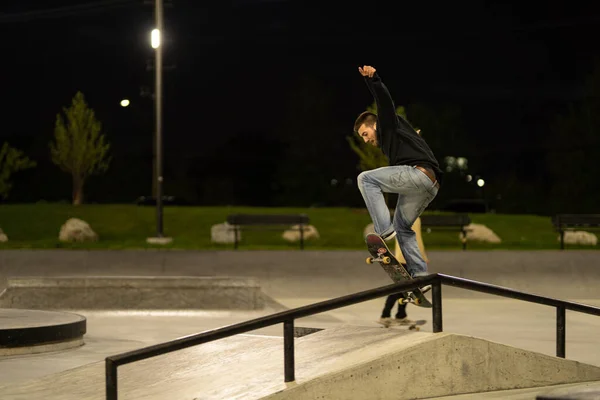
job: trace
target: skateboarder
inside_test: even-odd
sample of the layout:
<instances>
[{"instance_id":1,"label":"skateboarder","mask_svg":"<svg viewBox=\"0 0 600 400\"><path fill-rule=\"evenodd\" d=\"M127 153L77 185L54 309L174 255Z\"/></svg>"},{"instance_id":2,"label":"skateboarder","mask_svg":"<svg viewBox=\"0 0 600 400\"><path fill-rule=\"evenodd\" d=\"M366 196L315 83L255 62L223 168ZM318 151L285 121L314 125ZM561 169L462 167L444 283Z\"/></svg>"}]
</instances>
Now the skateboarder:
<instances>
[{"instance_id":1,"label":"skateboarder","mask_svg":"<svg viewBox=\"0 0 600 400\"><path fill-rule=\"evenodd\" d=\"M415 321L409 319L406 310L407 304L399 302L403 297L399 292L388 296L378 322L386 327L394 325L410 325L415 323ZM425 249L424 243L422 239L420 218L417 218L411 229L416 233L416 237L420 253L426 262L429 262ZM405 260L402 255L401 249L397 240L396 242L394 255L400 263L405 264ZM397 311L394 318L391 317L394 305L398 305Z\"/></svg>"},{"instance_id":2,"label":"skateboarder","mask_svg":"<svg viewBox=\"0 0 600 400\"><path fill-rule=\"evenodd\" d=\"M378 113L364 112L359 115L354 124L354 130L367 143L380 148L389 160L389 166L362 172L358 177L358 185L374 225L375 232L387 241L397 238L409 272L412 278L427 275L427 264L419 252L415 234L411 227L417 218L437 195L443 176L436 158L426 142L404 118L396 114L394 103L388 90L372 66L362 66L359 70L376 102ZM389 209L384 199L383 192L399 194L393 220L391 220Z\"/></svg>"}]
</instances>

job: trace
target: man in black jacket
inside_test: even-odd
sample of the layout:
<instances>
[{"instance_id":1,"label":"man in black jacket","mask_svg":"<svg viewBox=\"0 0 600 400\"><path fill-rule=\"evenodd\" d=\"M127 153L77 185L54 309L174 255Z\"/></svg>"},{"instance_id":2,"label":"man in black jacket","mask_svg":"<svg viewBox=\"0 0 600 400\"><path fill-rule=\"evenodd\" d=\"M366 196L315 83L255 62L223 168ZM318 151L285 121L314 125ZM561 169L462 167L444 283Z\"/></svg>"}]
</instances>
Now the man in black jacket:
<instances>
[{"instance_id":1,"label":"man in black jacket","mask_svg":"<svg viewBox=\"0 0 600 400\"><path fill-rule=\"evenodd\" d=\"M362 172L358 177L358 185L374 225L375 232L387 241L396 237L407 265L407 269L413 278L427 275L427 264L421 255L418 246L415 233L411 228L415 221L435 197L440 187L443 174L433 153L425 141L405 119L396 114L394 103L388 90L372 66L359 67L359 72L363 77L376 102L377 108L377 115L370 112L363 112L355 121L354 130L367 143L380 148L389 160L389 166ZM398 194L398 199L392 222L389 210L382 192Z\"/></svg>"}]
</instances>

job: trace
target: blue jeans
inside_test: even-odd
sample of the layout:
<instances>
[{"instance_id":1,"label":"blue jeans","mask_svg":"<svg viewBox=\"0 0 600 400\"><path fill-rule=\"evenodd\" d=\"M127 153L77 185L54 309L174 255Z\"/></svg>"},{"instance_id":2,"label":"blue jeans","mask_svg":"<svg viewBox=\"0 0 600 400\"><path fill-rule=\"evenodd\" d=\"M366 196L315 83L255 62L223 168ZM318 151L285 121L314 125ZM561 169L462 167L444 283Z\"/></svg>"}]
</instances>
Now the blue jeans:
<instances>
[{"instance_id":1,"label":"blue jeans","mask_svg":"<svg viewBox=\"0 0 600 400\"><path fill-rule=\"evenodd\" d=\"M406 261L408 272L414 277L427 275L427 265L419 250L416 238L416 233L412 230L412 226L416 220L438 193L438 188L424 172L411 166L402 165L384 167L362 172L358 177L358 183L359 189L365 201L367 209L373 221L375 233L385 238L395 231L403 255ZM399 194L393 220L392 222L389 209L384 199L383 192Z\"/></svg>"}]
</instances>

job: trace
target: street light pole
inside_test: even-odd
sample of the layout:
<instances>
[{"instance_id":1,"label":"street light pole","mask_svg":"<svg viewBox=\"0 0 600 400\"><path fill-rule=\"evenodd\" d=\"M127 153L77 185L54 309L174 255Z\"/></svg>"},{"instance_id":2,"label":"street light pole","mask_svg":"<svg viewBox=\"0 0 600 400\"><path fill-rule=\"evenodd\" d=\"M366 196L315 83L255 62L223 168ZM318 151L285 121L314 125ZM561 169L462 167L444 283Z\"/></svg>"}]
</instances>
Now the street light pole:
<instances>
[{"instance_id":1,"label":"street light pole","mask_svg":"<svg viewBox=\"0 0 600 400\"><path fill-rule=\"evenodd\" d=\"M164 42L163 37L164 30L163 0L155 0L155 22L156 26L151 35L151 42L152 46L155 50L155 91L154 95L155 105L155 153L156 199L156 237L147 239L148 243L159 244L168 244L173 240L163 236L163 159L162 136L163 114L163 49Z\"/></svg>"},{"instance_id":2,"label":"street light pole","mask_svg":"<svg viewBox=\"0 0 600 400\"><path fill-rule=\"evenodd\" d=\"M156 222L157 238L163 237L163 206L162 202L163 196L163 171L162 160L163 156L162 141L162 136L163 88L162 81L163 67L163 47L164 43L163 39L164 29L163 0L155 0L155 20L158 37L159 42L155 49L155 116L156 152Z\"/></svg>"}]
</instances>

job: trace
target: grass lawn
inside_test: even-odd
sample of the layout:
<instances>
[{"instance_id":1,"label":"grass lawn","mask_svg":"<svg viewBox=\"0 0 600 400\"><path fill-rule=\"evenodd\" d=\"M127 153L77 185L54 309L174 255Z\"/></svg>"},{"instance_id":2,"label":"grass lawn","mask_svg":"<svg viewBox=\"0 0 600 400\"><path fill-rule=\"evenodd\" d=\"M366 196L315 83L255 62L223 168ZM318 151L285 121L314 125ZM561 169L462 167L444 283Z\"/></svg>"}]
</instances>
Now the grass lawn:
<instances>
[{"instance_id":1,"label":"grass lawn","mask_svg":"<svg viewBox=\"0 0 600 400\"><path fill-rule=\"evenodd\" d=\"M0 249L17 248L130 249L152 248L225 250L232 249L234 245L222 245L211 243L211 225L225 222L226 216L232 213L307 213L320 235L320 239L307 241L305 249L351 249L364 250L363 230L371 221L365 209L331 208L269 208L247 207L164 207L164 234L174 239L171 245L164 246L147 244L145 239L156 235L156 208L131 205L89 205L75 206L64 204L18 204L0 206L0 228L9 236L9 241L0 245ZM501 244L468 243L468 249L559 249L558 234L554 231L549 217L528 215L470 214L473 223L485 224L503 240ZM244 231L240 249L300 249L298 244L285 242L281 237L282 231ZM70 217L80 218L89 223L100 239L97 243L62 243L57 239L61 225ZM429 232L423 231L423 238L427 250L444 249L461 251L458 232L441 230ZM570 245L569 249L581 248L595 249L599 246L578 247Z\"/></svg>"}]
</instances>

